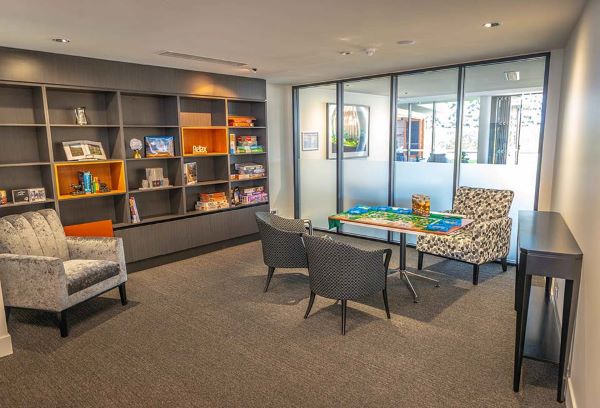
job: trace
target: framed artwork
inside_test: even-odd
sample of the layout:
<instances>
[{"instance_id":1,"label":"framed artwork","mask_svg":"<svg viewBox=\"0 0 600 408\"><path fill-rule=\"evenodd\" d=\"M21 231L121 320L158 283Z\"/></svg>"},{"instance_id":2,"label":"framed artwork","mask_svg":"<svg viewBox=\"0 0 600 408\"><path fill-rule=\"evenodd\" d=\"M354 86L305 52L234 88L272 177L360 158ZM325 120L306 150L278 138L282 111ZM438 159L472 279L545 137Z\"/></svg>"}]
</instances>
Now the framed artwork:
<instances>
[{"instance_id":1,"label":"framed artwork","mask_svg":"<svg viewBox=\"0 0 600 408\"><path fill-rule=\"evenodd\" d=\"M362 105L354 105L346 104L344 107L343 118L344 128L343 141L343 158L357 158L368 157L369 150L370 107ZM336 104L332 103L327 103L327 159L335 159L337 156L337 136L336 131L337 113Z\"/></svg>"},{"instance_id":2,"label":"framed artwork","mask_svg":"<svg viewBox=\"0 0 600 408\"><path fill-rule=\"evenodd\" d=\"M319 149L319 132L301 132L301 143L303 151L314 151Z\"/></svg>"},{"instance_id":3,"label":"framed artwork","mask_svg":"<svg viewBox=\"0 0 600 408\"><path fill-rule=\"evenodd\" d=\"M170 157L174 156L174 136L145 136L145 157Z\"/></svg>"},{"instance_id":4,"label":"framed artwork","mask_svg":"<svg viewBox=\"0 0 600 408\"><path fill-rule=\"evenodd\" d=\"M82 140L74 141L62 142L66 157L70 161L93 160L106 160L106 156L101 142Z\"/></svg>"}]
</instances>

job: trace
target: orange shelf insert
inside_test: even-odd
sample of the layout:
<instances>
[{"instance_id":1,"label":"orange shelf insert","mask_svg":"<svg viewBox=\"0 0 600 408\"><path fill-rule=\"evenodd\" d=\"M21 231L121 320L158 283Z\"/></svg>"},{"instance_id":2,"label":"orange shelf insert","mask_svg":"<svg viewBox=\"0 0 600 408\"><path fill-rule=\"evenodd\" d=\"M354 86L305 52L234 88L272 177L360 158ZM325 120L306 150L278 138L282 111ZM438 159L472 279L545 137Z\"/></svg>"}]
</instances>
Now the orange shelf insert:
<instances>
[{"instance_id":1,"label":"orange shelf insert","mask_svg":"<svg viewBox=\"0 0 600 408\"><path fill-rule=\"evenodd\" d=\"M198 156L216 154L228 154L227 128L182 128L183 152L185 156ZM194 153L193 146L202 146L206 147L207 153Z\"/></svg>"},{"instance_id":2,"label":"orange shelf insert","mask_svg":"<svg viewBox=\"0 0 600 408\"><path fill-rule=\"evenodd\" d=\"M98 162L78 162L55 164L56 183L58 188L58 200L84 198L88 198L98 196L120 194L126 192L125 184L124 165L123 161L102 161ZM99 193L79 195L71 195L71 184L79 184L78 172L88 171L91 172L93 177L98 177L99 181L107 184L111 191L107 193Z\"/></svg>"}]
</instances>

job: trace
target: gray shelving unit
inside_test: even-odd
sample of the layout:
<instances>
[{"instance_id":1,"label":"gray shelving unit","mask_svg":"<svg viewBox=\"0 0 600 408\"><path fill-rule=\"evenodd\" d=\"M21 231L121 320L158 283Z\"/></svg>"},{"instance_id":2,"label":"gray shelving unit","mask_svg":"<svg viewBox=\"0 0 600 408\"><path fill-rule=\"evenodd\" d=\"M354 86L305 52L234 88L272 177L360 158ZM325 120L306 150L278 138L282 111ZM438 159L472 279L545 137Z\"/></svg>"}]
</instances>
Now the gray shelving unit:
<instances>
[{"instance_id":1,"label":"gray shelving unit","mask_svg":"<svg viewBox=\"0 0 600 408\"><path fill-rule=\"evenodd\" d=\"M266 114L266 101L259 101L189 95L146 93L40 84L24 84L0 81L0 189L6 190L12 202L11 189L45 187L47 200L43 202L0 205L0 216L43 208L55 208L66 225L109 219L113 222L116 234L138 236L133 229L142 227L146 230L151 224L186 220L193 217L224 212L231 213L239 210L246 215L249 207L266 208L268 203L235 207L223 210L207 212L195 211L194 205L199 193L225 192L229 197L234 186L263 186L268 190L268 178L239 181L230 180L235 163L244 162L268 163L268 153L252 154L231 154L229 147L229 136L254 135L267 149ZM65 197L64 187L59 195L59 184L56 177L57 167L66 161L62 141L89 140L102 143L108 160L122 161L125 177L125 190L109 195L74 198ZM210 155L193 155L184 153L182 129L195 126L224 131L227 141L227 152ZM134 159L129 143L133 137L143 141L144 136L171 135L175 141L175 157L167 157ZM166 188L140 190L147 167L161 167L171 186ZM256 127L246 128L227 127L227 115L249 115L257 118ZM197 162L198 183L186 186L184 178L184 163ZM131 223L128 204L130 195L135 197L142 222L138 224ZM85 126L76 126L73 108L84 105L89 124ZM129 252L128 260L139 260L147 256ZM188 239L180 249L202 240ZM148 257L170 252L162 250L148 253ZM228 223L239 218L230 215ZM213 221L209 229L216 228Z\"/></svg>"}]
</instances>

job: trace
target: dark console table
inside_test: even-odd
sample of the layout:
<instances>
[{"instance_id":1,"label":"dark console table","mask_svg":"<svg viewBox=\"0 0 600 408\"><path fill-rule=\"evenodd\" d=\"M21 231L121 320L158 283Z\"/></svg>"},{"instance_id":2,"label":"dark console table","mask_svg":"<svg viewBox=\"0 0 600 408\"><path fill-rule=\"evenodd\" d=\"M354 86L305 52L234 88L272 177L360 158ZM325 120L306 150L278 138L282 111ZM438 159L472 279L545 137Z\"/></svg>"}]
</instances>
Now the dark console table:
<instances>
[{"instance_id":1,"label":"dark console table","mask_svg":"<svg viewBox=\"0 0 600 408\"><path fill-rule=\"evenodd\" d=\"M522 362L525 357L558 365L558 385L557 400L562 403L565 398L565 384L567 363L571 352L581 273L582 252L559 212L520 211L518 235L519 256L515 289L515 306L517 313L513 390L517 393L520 389ZM559 340L557 322L550 299L549 282L554 278L565 279L563 314ZM547 277L546 288L532 287L532 275Z\"/></svg>"}]
</instances>

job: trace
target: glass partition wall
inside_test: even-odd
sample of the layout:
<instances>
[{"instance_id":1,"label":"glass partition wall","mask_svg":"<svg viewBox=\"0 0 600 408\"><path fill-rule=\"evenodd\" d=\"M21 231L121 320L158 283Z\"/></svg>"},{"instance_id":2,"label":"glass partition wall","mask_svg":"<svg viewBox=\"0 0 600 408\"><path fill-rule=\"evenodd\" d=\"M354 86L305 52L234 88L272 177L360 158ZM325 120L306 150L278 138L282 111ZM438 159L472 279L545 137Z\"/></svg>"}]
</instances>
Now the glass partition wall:
<instances>
[{"instance_id":1,"label":"glass partition wall","mask_svg":"<svg viewBox=\"0 0 600 408\"><path fill-rule=\"evenodd\" d=\"M295 193L295 217L312 218L315 228L328 229L327 216L357 205L391 205L410 208L412 193L430 195L432 211L451 210L454 192L459 185L514 190L515 196L510 215L513 220L513 235L509 260L515 260L517 214L519 210L536 208L548 59L548 53L532 56L350 80L321 85L294 87ZM368 228L342 226L338 232L384 240L395 240L395 235Z\"/></svg>"}]
</instances>

